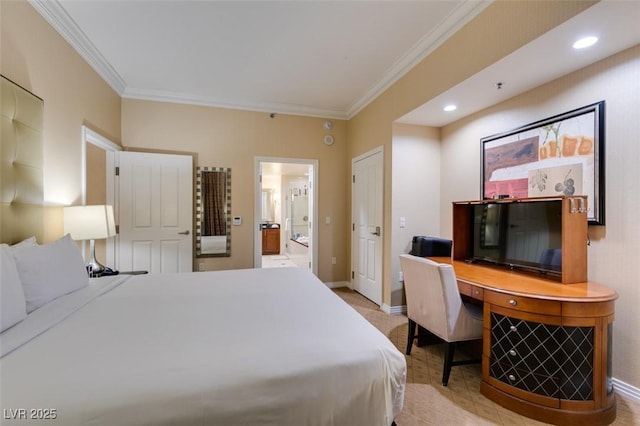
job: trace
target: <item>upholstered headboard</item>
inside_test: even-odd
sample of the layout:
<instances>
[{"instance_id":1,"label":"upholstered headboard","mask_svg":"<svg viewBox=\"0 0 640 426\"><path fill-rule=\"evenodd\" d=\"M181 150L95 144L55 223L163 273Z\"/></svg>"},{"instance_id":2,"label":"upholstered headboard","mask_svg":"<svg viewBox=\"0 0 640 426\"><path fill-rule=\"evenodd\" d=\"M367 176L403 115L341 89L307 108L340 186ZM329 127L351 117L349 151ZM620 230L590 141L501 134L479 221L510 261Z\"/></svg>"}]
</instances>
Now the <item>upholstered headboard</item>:
<instances>
[{"instance_id":1,"label":"upholstered headboard","mask_svg":"<svg viewBox=\"0 0 640 426\"><path fill-rule=\"evenodd\" d=\"M14 243L34 235L41 243L44 233L43 158L43 116L44 108L42 99L2 76L0 91L1 102L0 149L0 242Z\"/></svg>"}]
</instances>

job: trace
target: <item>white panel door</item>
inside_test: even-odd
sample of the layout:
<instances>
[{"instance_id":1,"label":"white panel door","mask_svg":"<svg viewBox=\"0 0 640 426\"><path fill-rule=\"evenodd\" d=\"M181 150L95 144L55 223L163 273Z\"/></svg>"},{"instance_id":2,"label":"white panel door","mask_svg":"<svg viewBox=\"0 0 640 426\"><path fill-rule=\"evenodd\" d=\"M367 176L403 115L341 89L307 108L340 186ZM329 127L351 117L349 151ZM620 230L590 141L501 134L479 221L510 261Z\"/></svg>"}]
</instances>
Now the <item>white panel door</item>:
<instances>
[{"instance_id":1,"label":"white panel door","mask_svg":"<svg viewBox=\"0 0 640 426\"><path fill-rule=\"evenodd\" d=\"M122 271L131 271L144 270L154 273L192 272L192 195L193 169L191 156L130 152L118 152L119 175L118 179L119 197L118 208L119 230L119 239L117 259L117 268Z\"/></svg>"},{"instance_id":2,"label":"white panel door","mask_svg":"<svg viewBox=\"0 0 640 426\"><path fill-rule=\"evenodd\" d=\"M381 150L377 150L371 154L352 161L352 229L353 233L352 244L352 277L354 289L378 305L382 304L382 251L383 173L383 155Z\"/></svg>"}]
</instances>

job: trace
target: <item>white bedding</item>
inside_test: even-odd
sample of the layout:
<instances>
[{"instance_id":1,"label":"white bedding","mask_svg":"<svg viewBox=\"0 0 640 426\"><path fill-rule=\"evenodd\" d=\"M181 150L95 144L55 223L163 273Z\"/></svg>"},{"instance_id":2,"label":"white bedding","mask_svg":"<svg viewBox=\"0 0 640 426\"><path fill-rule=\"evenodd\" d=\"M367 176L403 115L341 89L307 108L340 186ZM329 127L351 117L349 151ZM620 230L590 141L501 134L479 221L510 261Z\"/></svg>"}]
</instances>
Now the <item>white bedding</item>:
<instances>
[{"instance_id":1,"label":"white bedding","mask_svg":"<svg viewBox=\"0 0 640 426\"><path fill-rule=\"evenodd\" d=\"M83 425L337 425L390 425L402 407L406 374L405 358L388 339L305 269L275 268L181 274L124 276L95 279L88 288L54 301L37 310L20 323L1 334L2 351L8 353L0 360L2 424L29 424L30 409L55 409L55 420L31 422L42 424ZM9 419L17 409L26 409L27 419Z\"/></svg>"}]
</instances>

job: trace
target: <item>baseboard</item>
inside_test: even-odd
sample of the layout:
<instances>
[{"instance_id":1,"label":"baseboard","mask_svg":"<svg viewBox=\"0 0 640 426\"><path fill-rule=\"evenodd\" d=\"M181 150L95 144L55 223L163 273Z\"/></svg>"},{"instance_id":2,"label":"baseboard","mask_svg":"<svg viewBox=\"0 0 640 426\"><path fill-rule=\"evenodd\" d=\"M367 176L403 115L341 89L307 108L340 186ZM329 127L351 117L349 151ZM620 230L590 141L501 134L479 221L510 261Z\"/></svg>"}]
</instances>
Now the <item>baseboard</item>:
<instances>
[{"instance_id":1,"label":"baseboard","mask_svg":"<svg viewBox=\"0 0 640 426\"><path fill-rule=\"evenodd\" d=\"M351 288L351 284L349 282L343 281L340 281L336 282L325 282L324 284L331 289L333 289L343 287Z\"/></svg>"},{"instance_id":2,"label":"baseboard","mask_svg":"<svg viewBox=\"0 0 640 426\"><path fill-rule=\"evenodd\" d=\"M381 310L386 313L392 315L399 315L406 314L407 309L406 306L407 305L392 306L385 304L381 305Z\"/></svg>"},{"instance_id":3,"label":"baseboard","mask_svg":"<svg viewBox=\"0 0 640 426\"><path fill-rule=\"evenodd\" d=\"M614 388L615 392L621 395L634 400L637 402L640 402L640 388L631 385L621 381L615 378L612 379L614 384Z\"/></svg>"}]
</instances>

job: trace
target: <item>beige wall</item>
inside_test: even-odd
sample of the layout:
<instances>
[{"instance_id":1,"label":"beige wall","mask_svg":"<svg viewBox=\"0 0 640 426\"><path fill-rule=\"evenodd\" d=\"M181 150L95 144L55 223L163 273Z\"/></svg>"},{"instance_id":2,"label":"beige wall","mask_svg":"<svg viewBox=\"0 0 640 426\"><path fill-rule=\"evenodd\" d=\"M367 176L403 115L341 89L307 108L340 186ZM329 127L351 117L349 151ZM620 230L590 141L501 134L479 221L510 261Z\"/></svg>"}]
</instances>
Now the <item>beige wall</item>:
<instances>
[{"instance_id":1,"label":"beige wall","mask_svg":"<svg viewBox=\"0 0 640 426\"><path fill-rule=\"evenodd\" d=\"M440 129L428 127L402 124L393 124L392 162L391 227L391 250L393 254L390 259L391 269L391 306L405 306L404 289L399 277L400 270L399 254L411 251L412 236L419 235L440 236L440 176L441 172L440 155ZM400 218L404 218L404 227L400 226Z\"/></svg>"},{"instance_id":2,"label":"beige wall","mask_svg":"<svg viewBox=\"0 0 640 426\"><path fill-rule=\"evenodd\" d=\"M640 351L640 280L640 223L639 219L640 201L638 186L640 179L640 169L637 164L640 157L640 121L637 114L640 109L640 44L616 55L457 122L442 129L442 162L440 212L442 235L451 236L451 201L478 198L480 183L480 138L504 131L605 99L605 205L606 226L589 226L591 244L588 250L588 274L590 280L600 282L616 290L620 296L616 303L616 319L614 325L614 377L636 387L640 386L640 372L637 355Z\"/></svg>"},{"instance_id":3,"label":"beige wall","mask_svg":"<svg viewBox=\"0 0 640 426\"><path fill-rule=\"evenodd\" d=\"M349 230L347 192L348 182L346 125L344 121L334 120L333 134L336 142L329 147L322 142L325 132L322 126L324 119L275 114L274 119L267 113L124 99L122 105L122 140L125 147L193 152L197 153L196 165L222 167L230 167L232 174L232 215L243 217L242 226L232 226L231 258L198 258L197 263L204 263L207 270L253 267L254 243L255 157L318 159L319 181L316 188L319 192L318 211L318 276L324 282L348 281L348 254L346 242ZM338 264L332 266L331 259L335 255ZM326 217L332 218L328 226L325 222Z\"/></svg>"},{"instance_id":4,"label":"beige wall","mask_svg":"<svg viewBox=\"0 0 640 426\"><path fill-rule=\"evenodd\" d=\"M379 146L384 146L385 153L391 152L392 138L392 122L458 83L469 77L592 5L595 2L521 1L499 1L493 3L462 29L411 70L402 78L348 122L349 146L348 155L350 159ZM398 277L392 277L392 258L397 256L392 251L392 238L384 240L383 289L383 303L388 304L399 302L397 298L391 299L391 290ZM392 178L392 155L385 154L384 189L384 229L391 230Z\"/></svg>"},{"instance_id":5,"label":"beige wall","mask_svg":"<svg viewBox=\"0 0 640 426\"><path fill-rule=\"evenodd\" d=\"M0 5L1 49L0 73L44 99L44 197L46 205L53 206L81 204L81 126L85 124L118 142L120 134L120 98L40 15L27 1L1 1ZM45 222L45 241L50 241L62 236L62 217L60 207L49 207Z\"/></svg>"}]
</instances>

